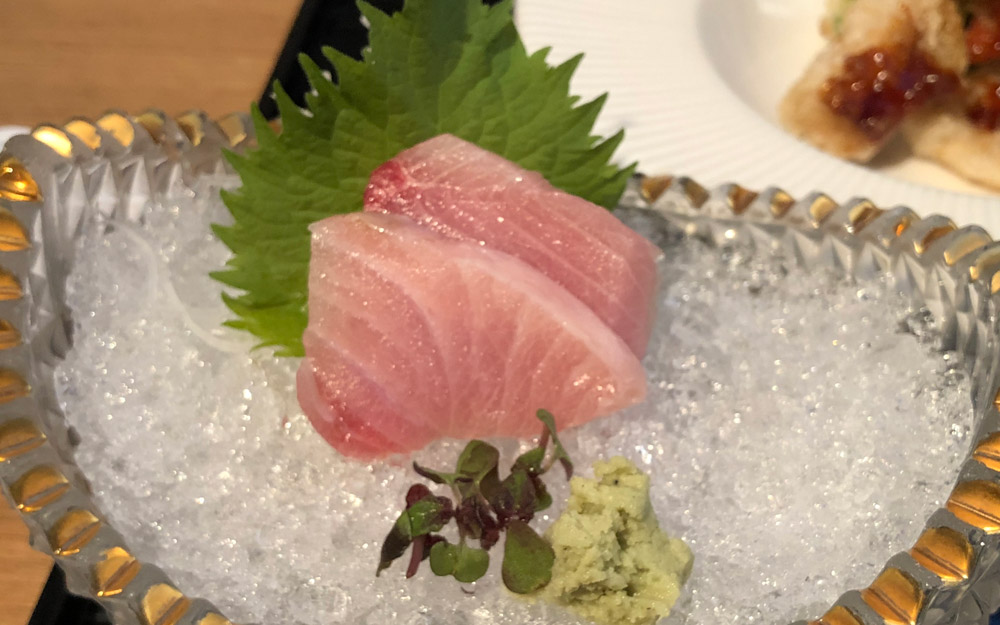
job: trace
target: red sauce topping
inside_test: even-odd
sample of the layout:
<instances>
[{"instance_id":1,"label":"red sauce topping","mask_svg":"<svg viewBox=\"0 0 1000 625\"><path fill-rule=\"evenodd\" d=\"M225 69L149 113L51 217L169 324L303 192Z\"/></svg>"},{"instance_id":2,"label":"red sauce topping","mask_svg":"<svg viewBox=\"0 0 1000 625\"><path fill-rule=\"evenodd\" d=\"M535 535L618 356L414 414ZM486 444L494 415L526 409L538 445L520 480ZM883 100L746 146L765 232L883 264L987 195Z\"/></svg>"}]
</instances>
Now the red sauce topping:
<instances>
[{"instance_id":1,"label":"red sauce topping","mask_svg":"<svg viewBox=\"0 0 1000 625\"><path fill-rule=\"evenodd\" d=\"M872 48L845 60L842 76L826 81L821 94L823 100L835 113L852 121L857 128L873 141L880 140L895 128L907 111L919 107L930 99L956 92L961 84L954 73L938 69L930 59L915 47Z\"/></svg>"},{"instance_id":2,"label":"red sauce topping","mask_svg":"<svg viewBox=\"0 0 1000 625\"><path fill-rule=\"evenodd\" d=\"M969 120L978 127L988 131L996 131L1000 125L1000 79L992 77L985 80L978 81L972 84L968 93L966 113Z\"/></svg>"},{"instance_id":3,"label":"red sauce topping","mask_svg":"<svg viewBox=\"0 0 1000 625\"><path fill-rule=\"evenodd\" d=\"M965 31L966 45L970 61L973 65L1000 59L1000 2L982 2L975 4L971 7L971 15Z\"/></svg>"}]
</instances>

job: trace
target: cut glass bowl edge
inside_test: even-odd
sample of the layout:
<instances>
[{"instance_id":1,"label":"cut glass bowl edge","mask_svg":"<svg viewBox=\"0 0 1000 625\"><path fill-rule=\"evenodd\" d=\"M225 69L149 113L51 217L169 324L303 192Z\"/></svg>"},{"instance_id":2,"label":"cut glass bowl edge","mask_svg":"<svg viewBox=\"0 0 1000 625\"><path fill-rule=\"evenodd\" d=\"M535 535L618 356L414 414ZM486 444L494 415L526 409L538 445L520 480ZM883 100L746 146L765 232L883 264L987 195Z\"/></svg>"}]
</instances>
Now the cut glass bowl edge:
<instances>
[{"instance_id":1,"label":"cut glass bowl edge","mask_svg":"<svg viewBox=\"0 0 1000 625\"><path fill-rule=\"evenodd\" d=\"M28 525L33 547L52 556L65 573L70 591L102 602L117 625L224 625L230 622L208 600L186 596L156 564L137 560L120 534L104 520L82 472L72 462L74 432L65 423L53 386L53 370L70 349L72 320L65 304L65 286L77 237L86 220L140 220L151 203L196 192L232 172L222 156L225 149L239 151L254 145L253 127L244 113L213 120L197 110L173 118L152 109L135 116L114 110L95 120L76 118L61 126L43 125L9 140L0 153L0 487ZM912 549L892 556L868 588L846 591L813 625L940 625L983 623L1000 605L1000 327L1000 246L979 226L958 227L948 218L935 215L922 218L904 206L885 210L861 198L838 204L822 192L796 198L775 187L757 193L731 183L707 190L690 178L637 176L630 182L619 208L720 248L735 246L761 253L778 252L817 275L828 268L861 280L888 275L896 288L933 313L942 333L942 349L958 350L969 368L974 412L974 440L945 506L932 514Z\"/></svg>"}]
</instances>

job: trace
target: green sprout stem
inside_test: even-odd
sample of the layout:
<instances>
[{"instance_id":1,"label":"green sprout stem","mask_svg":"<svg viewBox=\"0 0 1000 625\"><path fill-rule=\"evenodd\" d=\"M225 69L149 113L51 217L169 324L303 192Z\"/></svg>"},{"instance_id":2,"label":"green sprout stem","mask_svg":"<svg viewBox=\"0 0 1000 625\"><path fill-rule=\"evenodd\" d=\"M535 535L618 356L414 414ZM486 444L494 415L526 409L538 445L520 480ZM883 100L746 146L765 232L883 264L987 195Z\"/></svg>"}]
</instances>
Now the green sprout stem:
<instances>
[{"instance_id":1,"label":"green sprout stem","mask_svg":"<svg viewBox=\"0 0 1000 625\"><path fill-rule=\"evenodd\" d=\"M378 571L383 570L411 549L406 578L415 575L421 562L429 556L431 571L440 576L451 576L463 583L473 582L485 574L489 565L488 550L500 542L501 532L505 533L502 579L509 590L520 593L532 592L549 581L554 554L548 542L527 525L536 512L551 505L551 497L538 478L559 461L565 465L569 477L572 466L554 431L555 426L552 414L539 410L538 417L544 426L537 446L519 456L512 466L510 475L502 481L498 474L499 450L484 441L474 440L468 443L460 456L453 474L435 470L414 463L415 472L432 482L449 486L454 502L446 497L435 497L425 485L413 484L408 491L407 507L386 539L381 552ZM453 520L457 524L458 544L452 544L436 533ZM546 460L545 453L551 440L553 454ZM480 541L478 546L470 546L470 539Z\"/></svg>"}]
</instances>

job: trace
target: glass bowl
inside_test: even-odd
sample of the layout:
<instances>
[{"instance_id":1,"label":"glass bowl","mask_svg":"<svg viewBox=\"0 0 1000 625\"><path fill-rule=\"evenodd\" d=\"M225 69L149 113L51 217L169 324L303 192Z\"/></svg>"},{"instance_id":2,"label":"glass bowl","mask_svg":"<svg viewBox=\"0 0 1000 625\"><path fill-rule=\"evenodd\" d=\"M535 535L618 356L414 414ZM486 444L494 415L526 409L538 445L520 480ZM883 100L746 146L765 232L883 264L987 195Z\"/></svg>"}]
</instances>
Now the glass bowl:
<instances>
[{"instance_id":1,"label":"glass bowl","mask_svg":"<svg viewBox=\"0 0 1000 625\"><path fill-rule=\"evenodd\" d=\"M43 125L11 139L0 154L0 485L30 527L33 547L53 555L73 592L98 599L117 623L221 625L230 622L209 601L185 595L155 563L137 560L121 535L105 520L93 498L85 476L73 462L73 442L88 435L67 427L53 389L53 369L72 347L72 317L65 303L66 280L73 263L73 249L86 219L140 220L151 203L205 189L216 175L232 173L222 157L223 149L241 150L255 143L248 117L239 113L213 121L196 110L173 119L156 110L132 116L114 110L94 121L78 118L61 126ZM839 205L821 192L796 199L776 187L757 193L732 184L707 190L689 178L636 176L631 182L618 208L721 249L735 245L760 254L780 251L810 272L832 271L861 280L888 274L895 288L932 312L942 332L941 349L959 351L969 367L975 412L973 444L945 506L933 514L911 550L893 556L867 588L846 591L813 625L847 625L983 623L1000 605L998 566L1000 523L1000 420L998 298L1000 287L1000 247L978 226L960 228L943 216L920 217L907 208L884 210L861 198Z\"/></svg>"}]
</instances>

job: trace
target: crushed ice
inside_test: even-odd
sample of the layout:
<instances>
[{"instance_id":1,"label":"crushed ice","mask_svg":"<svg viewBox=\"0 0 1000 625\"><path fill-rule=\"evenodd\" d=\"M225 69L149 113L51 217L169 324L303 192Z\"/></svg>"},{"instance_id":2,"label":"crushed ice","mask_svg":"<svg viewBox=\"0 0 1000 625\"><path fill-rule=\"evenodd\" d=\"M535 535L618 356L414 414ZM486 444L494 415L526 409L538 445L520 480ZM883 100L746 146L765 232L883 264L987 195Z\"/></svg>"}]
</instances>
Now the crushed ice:
<instances>
[{"instance_id":1,"label":"crushed ice","mask_svg":"<svg viewBox=\"0 0 1000 625\"><path fill-rule=\"evenodd\" d=\"M612 454L626 454L651 472L655 507L665 528L687 540L696 554L694 574L668 624L777 623L817 616L845 590L870 583L888 557L912 544L928 514L943 503L966 449L971 416L968 382L954 355L935 353L924 339L929 321L877 284L853 284L731 254L722 258L690 242L669 250L658 322L646 361L651 390L646 404L566 434L566 443L580 468ZM343 460L314 433L295 405L293 360L275 361L267 351L249 351L253 341L218 324L228 316L206 271L222 266L227 252L208 232L208 223L226 219L218 200L197 199L155 208L143 225L115 223L108 233L91 232L81 244L69 292L77 323L75 348L57 373L61 401L83 440L75 454L110 521L122 532L140 557L157 562L186 592L211 599L234 620L281 625L347 623L554 625L577 622L555 608L521 603L498 588L495 574L465 590L426 571L407 583L398 564L376 580L374 573L379 545L414 477L402 461L366 466ZM425 465L444 467L456 457L460 443L443 441L417 455ZM518 445L506 440L501 447L510 458Z\"/></svg>"}]
</instances>

